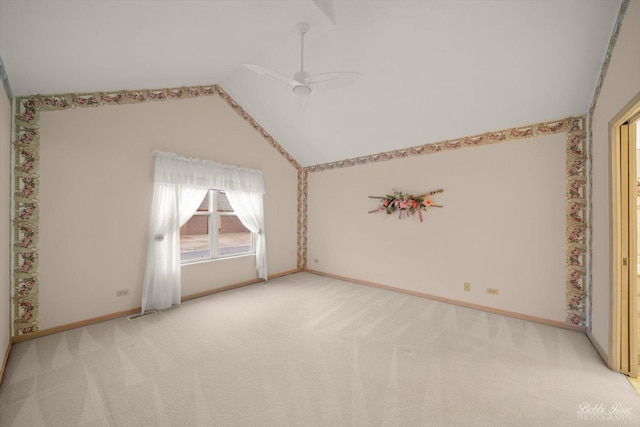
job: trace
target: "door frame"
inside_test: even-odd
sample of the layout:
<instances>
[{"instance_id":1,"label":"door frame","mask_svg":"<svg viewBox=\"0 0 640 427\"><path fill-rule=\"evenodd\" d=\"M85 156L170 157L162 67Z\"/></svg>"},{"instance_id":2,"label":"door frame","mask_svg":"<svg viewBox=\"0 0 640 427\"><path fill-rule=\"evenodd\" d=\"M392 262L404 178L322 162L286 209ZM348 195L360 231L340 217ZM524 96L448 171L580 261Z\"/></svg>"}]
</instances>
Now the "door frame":
<instances>
[{"instance_id":1,"label":"door frame","mask_svg":"<svg viewBox=\"0 0 640 427\"><path fill-rule=\"evenodd\" d=\"M626 164L622 165L622 146L629 144L627 132L623 133L623 125L640 113L640 92L621 111L609 121L609 130L611 173L611 249L610 265L611 269L611 324L609 365L613 370L627 374L633 378L638 378L638 347L637 336L638 290L636 266L638 253L637 242L637 233L636 206L631 207L626 211L622 208L624 190L629 200L635 200L635 182L631 185L631 176L626 183L622 183L621 174L626 171L630 174L636 172L635 151L628 147ZM622 265L625 254L627 258L627 265ZM623 249L623 245L628 246L628 251ZM632 265L634 274L630 274ZM625 278L629 278L627 287ZM635 132L635 128L628 131Z\"/></svg>"}]
</instances>

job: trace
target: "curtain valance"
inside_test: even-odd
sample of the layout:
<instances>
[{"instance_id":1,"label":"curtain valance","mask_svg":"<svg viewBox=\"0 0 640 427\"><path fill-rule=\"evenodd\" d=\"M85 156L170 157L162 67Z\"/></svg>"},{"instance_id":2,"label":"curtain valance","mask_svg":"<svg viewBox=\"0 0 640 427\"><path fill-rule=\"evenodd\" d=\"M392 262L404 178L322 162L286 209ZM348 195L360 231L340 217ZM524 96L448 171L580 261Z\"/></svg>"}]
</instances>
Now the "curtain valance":
<instances>
[{"instance_id":1,"label":"curtain valance","mask_svg":"<svg viewBox=\"0 0 640 427\"><path fill-rule=\"evenodd\" d=\"M155 183L175 184L195 188L215 189L225 191L236 191L248 193L265 194L263 175L261 171L257 170L222 164L213 161L183 157L173 153L153 150L152 155L156 158Z\"/></svg>"}]
</instances>

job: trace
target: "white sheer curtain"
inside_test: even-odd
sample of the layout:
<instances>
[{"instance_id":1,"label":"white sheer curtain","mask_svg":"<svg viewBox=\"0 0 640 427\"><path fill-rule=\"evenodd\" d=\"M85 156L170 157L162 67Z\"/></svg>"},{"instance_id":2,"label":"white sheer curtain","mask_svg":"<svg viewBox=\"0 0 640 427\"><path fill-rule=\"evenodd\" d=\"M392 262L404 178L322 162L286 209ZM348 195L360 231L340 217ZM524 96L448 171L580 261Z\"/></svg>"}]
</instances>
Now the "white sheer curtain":
<instances>
[{"instance_id":1,"label":"white sheer curtain","mask_svg":"<svg viewBox=\"0 0 640 427\"><path fill-rule=\"evenodd\" d=\"M181 296L180 273L180 242L179 229L195 212L209 189L218 189L230 193L240 194L239 199L244 200L243 194L250 194L249 203L256 203L254 208L247 207L245 202L237 202L243 212L252 212L237 215L244 224L241 215L250 218L245 226L253 232L254 223L261 243L261 262L256 261L256 268L260 265L259 275L266 280L266 255L264 249L264 224L262 196L264 192L263 176L260 171L225 165L210 161L180 157L172 153L154 151L155 161L154 190L151 214L146 267L143 285L142 312L153 309L163 309L180 303Z\"/></svg>"},{"instance_id":2,"label":"white sheer curtain","mask_svg":"<svg viewBox=\"0 0 640 427\"><path fill-rule=\"evenodd\" d=\"M259 193L254 193L238 191L226 191L225 193L229 202L235 213L240 220L247 229L256 234L256 259L255 267L260 278L267 280L266 242L264 228L263 195Z\"/></svg>"},{"instance_id":3,"label":"white sheer curtain","mask_svg":"<svg viewBox=\"0 0 640 427\"><path fill-rule=\"evenodd\" d=\"M174 304L179 304L181 299L180 272L180 240L179 229L195 212L207 193L208 189L184 187L175 184L161 183L154 183L154 188L151 223L148 244L147 260L143 285L142 312L148 309L162 309L167 308Z\"/></svg>"}]
</instances>

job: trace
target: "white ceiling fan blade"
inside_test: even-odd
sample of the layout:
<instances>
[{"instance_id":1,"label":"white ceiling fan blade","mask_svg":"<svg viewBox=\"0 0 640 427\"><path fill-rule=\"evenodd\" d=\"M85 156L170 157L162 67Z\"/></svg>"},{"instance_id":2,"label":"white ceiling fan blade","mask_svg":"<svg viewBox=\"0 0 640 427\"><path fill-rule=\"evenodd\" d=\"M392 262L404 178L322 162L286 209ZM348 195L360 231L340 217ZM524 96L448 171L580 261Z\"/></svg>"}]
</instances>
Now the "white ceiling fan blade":
<instances>
[{"instance_id":1,"label":"white ceiling fan blade","mask_svg":"<svg viewBox=\"0 0 640 427\"><path fill-rule=\"evenodd\" d=\"M247 68L263 76L268 77L277 81L291 86L296 86L301 84L290 77L284 75L275 71L268 69L264 67L252 64L242 64Z\"/></svg>"},{"instance_id":2,"label":"white ceiling fan blade","mask_svg":"<svg viewBox=\"0 0 640 427\"><path fill-rule=\"evenodd\" d=\"M313 0L313 2L325 15L334 25L336 24L335 13L335 8L332 0Z\"/></svg>"},{"instance_id":3,"label":"white ceiling fan blade","mask_svg":"<svg viewBox=\"0 0 640 427\"><path fill-rule=\"evenodd\" d=\"M332 89L346 86L355 82L362 74L358 72L328 72L311 75L310 79L311 84L317 85L323 89Z\"/></svg>"},{"instance_id":4,"label":"white ceiling fan blade","mask_svg":"<svg viewBox=\"0 0 640 427\"><path fill-rule=\"evenodd\" d=\"M320 73L312 75L310 77L312 83L321 83L326 81L337 80L347 80L351 83L361 76L361 73L357 72L327 72L325 73Z\"/></svg>"},{"instance_id":5,"label":"white ceiling fan blade","mask_svg":"<svg viewBox=\"0 0 640 427\"><path fill-rule=\"evenodd\" d=\"M304 36L309 30L309 24L305 22L301 22L297 25L297 29L300 36L300 70L290 77L264 67L252 64L244 64L245 67L259 74L277 81L288 85L293 88L293 93L297 95L305 98L315 92L316 85L320 84L323 90L341 87L351 84L362 74L358 72L329 72L310 75L304 70ZM332 0L319 0L316 4L322 9L324 13L332 12L333 5ZM331 13L327 16L331 19Z\"/></svg>"}]
</instances>

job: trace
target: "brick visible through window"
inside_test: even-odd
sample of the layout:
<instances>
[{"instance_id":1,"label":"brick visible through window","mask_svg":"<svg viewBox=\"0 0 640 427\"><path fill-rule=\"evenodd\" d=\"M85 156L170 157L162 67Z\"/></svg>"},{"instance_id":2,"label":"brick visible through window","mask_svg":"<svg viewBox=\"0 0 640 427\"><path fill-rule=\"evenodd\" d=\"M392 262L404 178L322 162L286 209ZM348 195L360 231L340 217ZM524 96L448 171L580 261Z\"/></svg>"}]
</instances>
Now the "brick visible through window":
<instances>
[{"instance_id":1,"label":"brick visible through window","mask_svg":"<svg viewBox=\"0 0 640 427\"><path fill-rule=\"evenodd\" d=\"M242 223L235 214L224 192L211 189L206 195L197 211L180 229L181 261L185 263L236 255L254 252L254 235Z\"/></svg>"}]
</instances>

